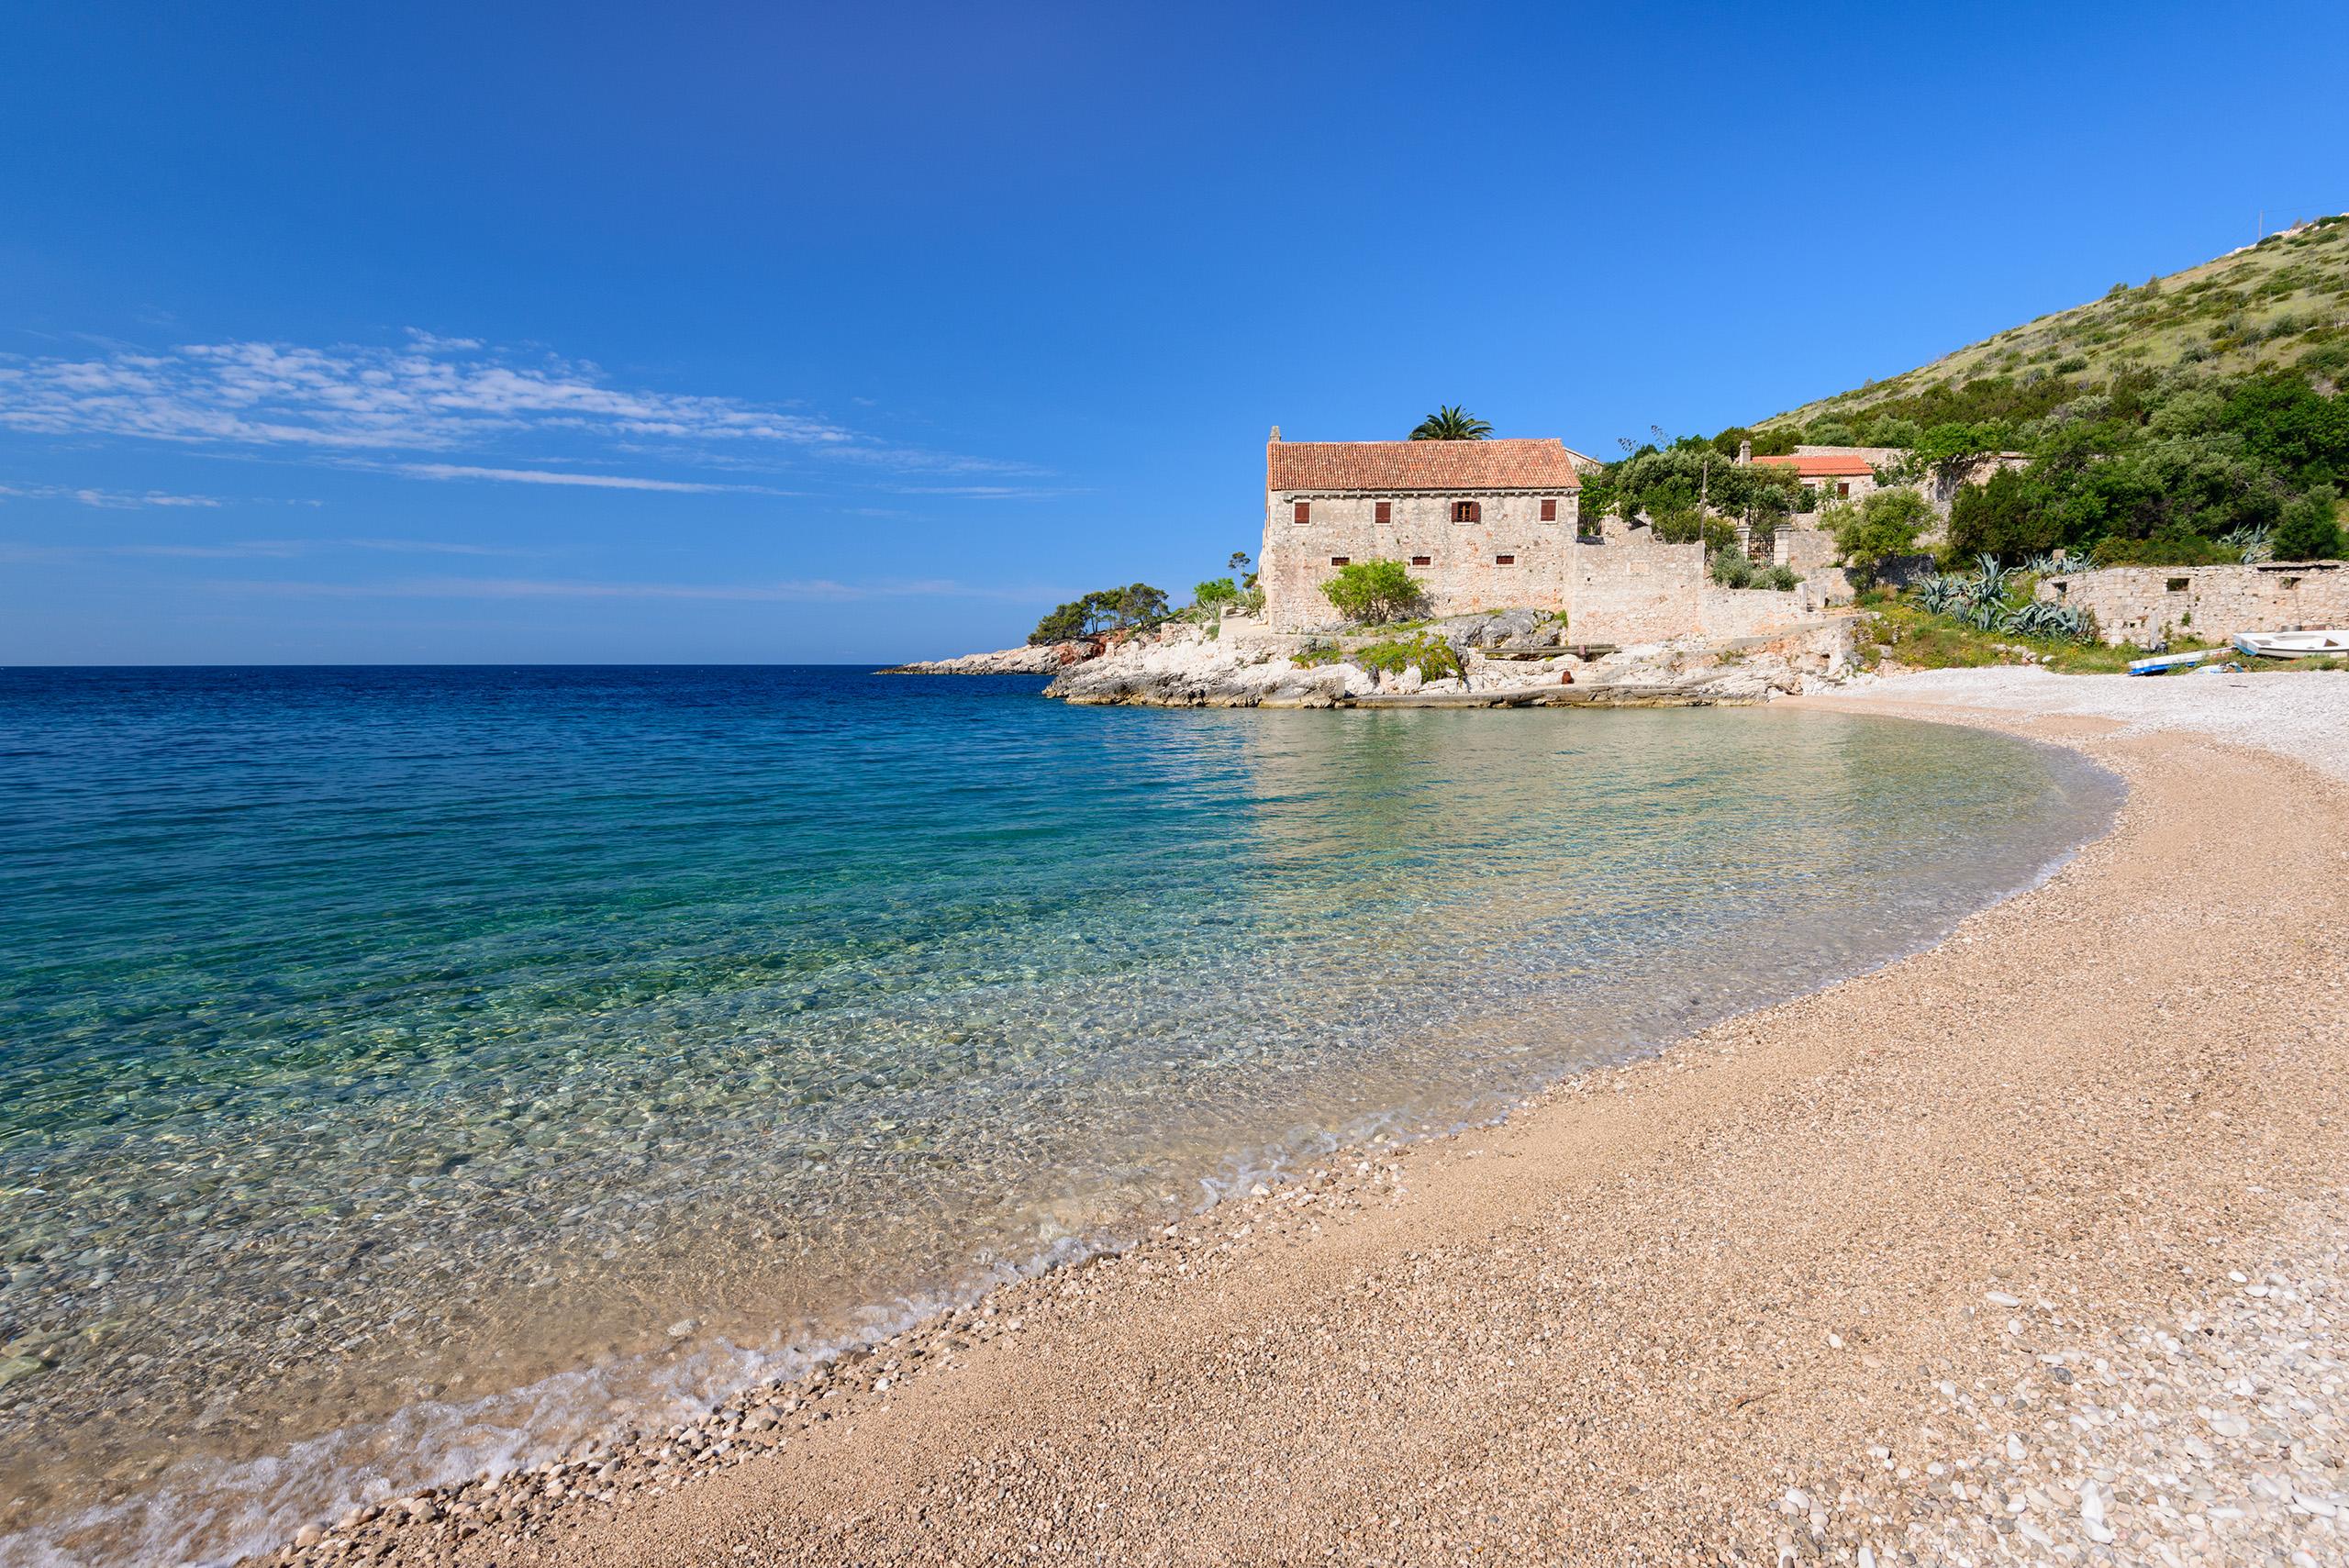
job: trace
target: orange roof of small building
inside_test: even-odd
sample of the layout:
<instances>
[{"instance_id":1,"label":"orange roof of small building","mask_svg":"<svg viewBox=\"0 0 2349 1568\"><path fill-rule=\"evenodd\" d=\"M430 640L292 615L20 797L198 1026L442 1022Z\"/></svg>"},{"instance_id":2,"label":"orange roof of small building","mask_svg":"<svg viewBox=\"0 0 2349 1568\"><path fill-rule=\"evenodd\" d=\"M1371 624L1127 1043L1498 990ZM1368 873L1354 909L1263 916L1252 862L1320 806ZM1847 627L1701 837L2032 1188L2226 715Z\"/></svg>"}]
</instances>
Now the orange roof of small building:
<instances>
[{"instance_id":1,"label":"orange roof of small building","mask_svg":"<svg viewBox=\"0 0 2349 1568\"><path fill-rule=\"evenodd\" d=\"M1799 477L1855 477L1873 475L1873 466L1864 458L1854 455L1778 455L1753 457L1753 465L1791 466Z\"/></svg>"},{"instance_id":2,"label":"orange roof of small building","mask_svg":"<svg viewBox=\"0 0 2349 1568\"><path fill-rule=\"evenodd\" d=\"M1267 489L1272 491L1568 490L1581 485L1575 454L1556 439L1497 439L1479 440L1410 440L1359 442L1291 442L1275 439L1267 445Z\"/></svg>"}]
</instances>

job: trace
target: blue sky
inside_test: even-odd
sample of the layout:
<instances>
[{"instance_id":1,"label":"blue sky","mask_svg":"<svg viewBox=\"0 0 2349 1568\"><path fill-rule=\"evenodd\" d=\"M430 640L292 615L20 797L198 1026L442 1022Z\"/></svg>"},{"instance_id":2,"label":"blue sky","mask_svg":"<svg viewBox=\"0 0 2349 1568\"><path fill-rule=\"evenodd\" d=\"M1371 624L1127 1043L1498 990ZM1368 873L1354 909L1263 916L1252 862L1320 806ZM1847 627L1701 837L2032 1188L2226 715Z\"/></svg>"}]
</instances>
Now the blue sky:
<instances>
[{"instance_id":1,"label":"blue sky","mask_svg":"<svg viewBox=\"0 0 2349 1568\"><path fill-rule=\"evenodd\" d=\"M1182 593L1260 534L1263 439L1396 438L1439 401L1603 455L1651 427L1709 431L1904 368L2007 326L2250 240L2255 225L2349 208L2349 6L8 6L0 32L0 663L881 661L1014 642L1057 600L1140 578Z\"/></svg>"}]
</instances>

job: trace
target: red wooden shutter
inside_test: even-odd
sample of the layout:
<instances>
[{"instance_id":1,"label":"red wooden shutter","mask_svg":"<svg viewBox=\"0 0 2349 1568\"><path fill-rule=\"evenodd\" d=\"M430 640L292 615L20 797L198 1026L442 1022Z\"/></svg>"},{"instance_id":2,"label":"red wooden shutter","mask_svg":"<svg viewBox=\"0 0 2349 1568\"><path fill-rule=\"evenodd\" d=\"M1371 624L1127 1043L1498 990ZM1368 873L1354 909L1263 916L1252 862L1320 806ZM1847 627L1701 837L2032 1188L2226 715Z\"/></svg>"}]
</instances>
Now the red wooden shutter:
<instances>
[{"instance_id":1,"label":"red wooden shutter","mask_svg":"<svg viewBox=\"0 0 2349 1568\"><path fill-rule=\"evenodd\" d=\"M1557 501L1553 498L1546 498L1541 501L1540 518L1543 521L1555 521L1557 517Z\"/></svg>"},{"instance_id":2,"label":"red wooden shutter","mask_svg":"<svg viewBox=\"0 0 2349 1568\"><path fill-rule=\"evenodd\" d=\"M1427 555L1415 555L1410 558L1410 564L1419 567L1424 567L1431 565L1431 557Z\"/></svg>"},{"instance_id":3,"label":"red wooden shutter","mask_svg":"<svg viewBox=\"0 0 2349 1568\"><path fill-rule=\"evenodd\" d=\"M1382 525L1389 523L1391 519L1391 502L1382 500L1375 503L1375 522Z\"/></svg>"},{"instance_id":4,"label":"red wooden shutter","mask_svg":"<svg viewBox=\"0 0 2349 1568\"><path fill-rule=\"evenodd\" d=\"M1331 566L1341 567L1350 564L1350 557L1344 556L1334 556L1329 559Z\"/></svg>"},{"instance_id":5,"label":"red wooden shutter","mask_svg":"<svg viewBox=\"0 0 2349 1568\"><path fill-rule=\"evenodd\" d=\"M1296 524L1308 524L1310 519L1310 502L1300 500L1294 503L1294 516L1293 519Z\"/></svg>"}]
</instances>

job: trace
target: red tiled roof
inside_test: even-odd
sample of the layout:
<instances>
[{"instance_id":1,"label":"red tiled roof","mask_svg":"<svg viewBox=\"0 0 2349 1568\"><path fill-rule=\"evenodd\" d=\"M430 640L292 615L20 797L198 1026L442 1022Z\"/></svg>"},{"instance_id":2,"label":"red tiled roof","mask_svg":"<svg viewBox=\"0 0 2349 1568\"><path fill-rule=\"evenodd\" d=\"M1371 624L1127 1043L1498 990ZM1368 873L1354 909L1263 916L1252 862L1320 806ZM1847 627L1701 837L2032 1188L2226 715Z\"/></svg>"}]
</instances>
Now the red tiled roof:
<instances>
[{"instance_id":1,"label":"red tiled roof","mask_svg":"<svg viewBox=\"0 0 2349 1568\"><path fill-rule=\"evenodd\" d=\"M1499 439L1350 442L1269 442L1267 449L1267 489L1273 491L1464 490L1566 490L1579 488L1580 477L1570 450L1555 439Z\"/></svg>"},{"instance_id":2,"label":"red tiled roof","mask_svg":"<svg viewBox=\"0 0 2349 1568\"><path fill-rule=\"evenodd\" d=\"M1792 466L1798 477L1854 477L1873 475L1873 467L1865 459L1852 455L1782 455L1778 456L1755 456L1752 461L1754 465Z\"/></svg>"}]
</instances>

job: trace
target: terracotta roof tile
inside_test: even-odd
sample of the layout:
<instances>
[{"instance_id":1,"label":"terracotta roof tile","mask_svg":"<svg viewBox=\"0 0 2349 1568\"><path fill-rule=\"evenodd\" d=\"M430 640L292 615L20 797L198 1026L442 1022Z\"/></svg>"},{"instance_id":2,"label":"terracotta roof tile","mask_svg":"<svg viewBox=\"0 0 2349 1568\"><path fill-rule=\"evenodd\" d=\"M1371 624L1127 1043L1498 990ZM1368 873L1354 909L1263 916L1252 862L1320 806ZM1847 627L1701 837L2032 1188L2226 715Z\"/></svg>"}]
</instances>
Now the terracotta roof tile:
<instances>
[{"instance_id":1,"label":"terracotta roof tile","mask_svg":"<svg viewBox=\"0 0 2349 1568\"><path fill-rule=\"evenodd\" d=\"M1752 461L1754 465L1792 466L1799 477L1857 477L1873 475L1873 467L1865 458L1849 455L1785 455L1781 456L1755 456Z\"/></svg>"},{"instance_id":2,"label":"terracotta roof tile","mask_svg":"<svg viewBox=\"0 0 2349 1568\"><path fill-rule=\"evenodd\" d=\"M1267 446L1267 489L1274 491L1460 490L1569 490L1580 487L1575 455L1555 439L1503 439L1469 441L1273 442Z\"/></svg>"}]
</instances>

